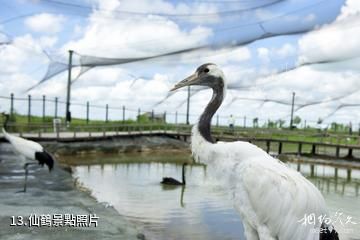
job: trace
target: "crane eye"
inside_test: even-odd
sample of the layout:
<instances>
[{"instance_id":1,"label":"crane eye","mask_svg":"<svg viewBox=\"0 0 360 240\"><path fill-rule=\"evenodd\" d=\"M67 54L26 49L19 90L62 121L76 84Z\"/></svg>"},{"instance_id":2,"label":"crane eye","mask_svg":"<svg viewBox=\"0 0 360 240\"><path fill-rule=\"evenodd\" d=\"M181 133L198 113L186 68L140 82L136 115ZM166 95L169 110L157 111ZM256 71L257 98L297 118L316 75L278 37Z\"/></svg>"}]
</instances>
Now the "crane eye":
<instances>
[{"instance_id":1,"label":"crane eye","mask_svg":"<svg viewBox=\"0 0 360 240\"><path fill-rule=\"evenodd\" d=\"M207 69L206 67L204 70L205 73L208 73L209 71L208 67Z\"/></svg>"}]
</instances>

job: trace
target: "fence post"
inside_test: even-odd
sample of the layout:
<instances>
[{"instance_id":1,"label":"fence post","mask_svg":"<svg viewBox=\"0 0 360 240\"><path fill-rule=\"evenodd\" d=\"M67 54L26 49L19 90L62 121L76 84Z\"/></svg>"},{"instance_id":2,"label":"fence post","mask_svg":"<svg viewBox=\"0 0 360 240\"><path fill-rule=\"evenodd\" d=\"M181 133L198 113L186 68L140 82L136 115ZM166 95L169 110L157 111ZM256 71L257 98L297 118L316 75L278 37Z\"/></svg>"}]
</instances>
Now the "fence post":
<instances>
[{"instance_id":1,"label":"fence post","mask_svg":"<svg viewBox=\"0 0 360 240\"><path fill-rule=\"evenodd\" d=\"M107 124L108 121L108 104L106 104L106 113L105 120Z\"/></svg>"},{"instance_id":2,"label":"fence post","mask_svg":"<svg viewBox=\"0 0 360 240\"><path fill-rule=\"evenodd\" d=\"M59 98L55 97L55 118L57 118L57 113L58 115L57 111L58 113L58 99Z\"/></svg>"},{"instance_id":3,"label":"fence post","mask_svg":"<svg viewBox=\"0 0 360 240\"><path fill-rule=\"evenodd\" d=\"M87 101L86 106L86 110L87 108L86 113L86 123L89 124L89 101Z\"/></svg>"},{"instance_id":4,"label":"fence post","mask_svg":"<svg viewBox=\"0 0 360 240\"><path fill-rule=\"evenodd\" d=\"M122 107L123 113L123 124L125 121L125 106Z\"/></svg>"},{"instance_id":5,"label":"fence post","mask_svg":"<svg viewBox=\"0 0 360 240\"><path fill-rule=\"evenodd\" d=\"M14 109L14 95L15 94L11 93L10 98L10 119L12 120L13 119Z\"/></svg>"},{"instance_id":6,"label":"fence post","mask_svg":"<svg viewBox=\"0 0 360 240\"><path fill-rule=\"evenodd\" d=\"M31 121L31 95L28 95L28 123L32 122Z\"/></svg>"},{"instance_id":7,"label":"fence post","mask_svg":"<svg viewBox=\"0 0 360 240\"><path fill-rule=\"evenodd\" d=\"M349 126L349 135L352 135L352 123L350 121Z\"/></svg>"},{"instance_id":8,"label":"fence post","mask_svg":"<svg viewBox=\"0 0 360 240\"><path fill-rule=\"evenodd\" d=\"M44 94L42 99L43 103L42 116L42 118L43 124L45 121L45 112L46 104L45 106L46 102L46 97Z\"/></svg>"}]
</instances>

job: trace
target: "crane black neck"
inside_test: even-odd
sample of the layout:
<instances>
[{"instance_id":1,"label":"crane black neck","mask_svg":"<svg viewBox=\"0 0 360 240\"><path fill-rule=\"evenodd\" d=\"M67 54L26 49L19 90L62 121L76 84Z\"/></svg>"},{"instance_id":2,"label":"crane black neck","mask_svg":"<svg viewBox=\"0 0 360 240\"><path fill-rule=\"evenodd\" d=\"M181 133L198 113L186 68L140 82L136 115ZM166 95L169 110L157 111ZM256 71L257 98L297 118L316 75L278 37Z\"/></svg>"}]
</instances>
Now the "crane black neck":
<instances>
[{"instance_id":1,"label":"crane black neck","mask_svg":"<svg viewBox=\"0 0 360 240\"><path fill-rule=\"evenodd\" d=\"M186 163L184 163L182 167L182 182L184 186L186 184L185 175L185 169Z\"/></svg>"},{"instance_id":2,"label":"crane black neck","mask_svg":"<svg viewBox=\"0 0 360 240\"><path fill-rule=\"evenodd\" d=\"M211 135L211 122L212 118L221 104L224 98L224 89L225 91L224 81L221 79L216 85L212 86L213 92L212 98L206 107L199 120L198 127L199 132L204 139L209 142L214 143L215 143Z\"/></svg>"}]
</instances>

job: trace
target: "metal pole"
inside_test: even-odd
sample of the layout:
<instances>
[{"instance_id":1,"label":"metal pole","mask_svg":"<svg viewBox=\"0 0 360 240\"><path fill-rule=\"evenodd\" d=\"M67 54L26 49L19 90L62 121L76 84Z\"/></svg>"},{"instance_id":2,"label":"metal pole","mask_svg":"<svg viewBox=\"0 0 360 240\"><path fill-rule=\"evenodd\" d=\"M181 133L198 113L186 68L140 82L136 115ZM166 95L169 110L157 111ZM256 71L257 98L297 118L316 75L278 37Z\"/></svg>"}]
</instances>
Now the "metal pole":
<instances>
[{"instance_id":1,"label":"metal pole","mask_svg":"<svg viewBox=\"0 0 360 240\"><path fill-rule=\"evenodd\" d=\"M216 125L218 128L219 124L219 115L217 115L216 120Z\"/></svg>"},{"instance_id":2,"label":"metal pole","mask_svg":"<svg viewBox=\"0 0 360 240\"><path fill-rule=\"evenodd\" d=\"M69 55L68 72L67 90L66 107L66 112L65 114L66 118L66 122L68 125L71 121L70 104L71 85L71 78L72 64L72 60L73 50L69 50Z\"/></svg>"},{"instance_id":3,"label":"metal pole","mask_svg":"<svg viewBox=\"0 0 360 240\"><path fill-rule=\"evenodd\" d=\"M295 92L293 92L292 95L292 101L291 114L290 125L290 129L292 129L293 123L293 116L294 110L295 96Z\"/></svg>"},{"instance_id":4,"label":"metal pole","mask_svg":"<svg viewBox=\"0 0 360 240\"><path fill-rule=\"evenodd\" d=\"M153 123L154 120L154 110L152 110L151 115L151 119Z\"/></svg>"},{"instance_id":5,"label":"metal pole","mask_svg":"<svg viewBox=\"0 0 360 240\"><path fill-rule=\"evenodd\" d=\"M349 127L349 135L352 135L352 122L350 120Z\"/></svg>"},{"instance_id":6,"label":"metal pole","mask_svg":"<svg viewBox=\"0 0 360 240\"><path fill-rule=\"evenodd\" d=\"M188 92L187 101L187 105L186 120L186 124L188 125L190 124L189 119L190 102L190 86L188 86Z\"/></svg>"},{"instance_id":7,"label":"metal pole","mask_svg":"<svg viewBox=\"0 0 360 240\"><path fill-rule=\"evenodd\" d=\"M55 118L57 118L58 112L58 99L59 98L55 97Z\"/></svg>"},{"instance_id":8,"label":"metal pole","mask_svg":"<svg viewBox=\"0 0 360 240\"><path fill-rule=\"evenodd\" d=\"M10 117L11 121L13 120L14 108L14 95L12 92L10 95Z\"/></svg>"},{"instance_id":9,"label":"metal pole","mask_svg":"<svg viewBox=\"0 0 360 240\"><path fill-rule=\"evenodd\" d=\"M43 102L42 116L43 114L42 119L44 123L45 121L45 115L46 101L46 97L47 96L43 95L43 100L42 98Z\"/></svg>"},{"instance_id":10,"label":"metal pole","mask_svg":"<svg viewBox=\"0 0 360 240\"><path fill-rule=\"evenodd\" d=\"M244 116L244 128L246 128L246 116Z\"/></svg>"},{"instance_id":11,"label":"metal pole","mask_svg":"<svg viewBox=\"0 0 360 240\"><path fill-rule=\"evenodd\" d=\"M106 112L105 121L108 122L108 104L106 104Z\"/></svg>"},{"instance_id":12,"label":"metal pole","mask_svg":"<svg viewBox=\"0 0 360 240\"><path fill-rule=\"evenodd\" d=\"M122 107L123 113L123 122L125 122L125 106Z\"/></svg>"},{"instance_id":13,"label":"metal pole","mask_svg":"<svg viewBox=\"0 0 360 240\"><path fill-rule=\"evenodd\" d=\"M28 123L32 122L31 121L31 95L28 95Z\"/></svg>"},{"instance_id":14,"label":"metal pole","mask_svg":"<svg viewBox=\"0 0 360 240\"><path fill-rule=\"evenodd\" d=\"M175 124L179 123L178 122L178 112L176 110L175 115Z\"/></svg>"},{"instance_id":15,"label":"metal pole","mask_svg":"<svg viewBox=\"0 0 360 240\"><path fill-rule=\"evenodd\" d=\"M87 101L86 108L87 106L86 117L86 122L88 125L89 121L89 101Z\"/></svg>"},{"instance_id":16,"label":"metal pole","mask_svg":"<svg viewBox=\"0 0 360 240\"><path fill-rule=\"evenodd\" d=\"M138 112L138 114L137 121L140 122L141 113L141 109L139 107Z\"/></svg>"},{"instance_id":17,"label":"metal pole","mask_svg":"<svg viewBox=\"0 0 360 240\"><path fill-rule=\"evenodd\" d=\"M164 120L164 123L166 123L166 110L164 113L164 118L163 116Z\"/></svg>"}]
</instances>

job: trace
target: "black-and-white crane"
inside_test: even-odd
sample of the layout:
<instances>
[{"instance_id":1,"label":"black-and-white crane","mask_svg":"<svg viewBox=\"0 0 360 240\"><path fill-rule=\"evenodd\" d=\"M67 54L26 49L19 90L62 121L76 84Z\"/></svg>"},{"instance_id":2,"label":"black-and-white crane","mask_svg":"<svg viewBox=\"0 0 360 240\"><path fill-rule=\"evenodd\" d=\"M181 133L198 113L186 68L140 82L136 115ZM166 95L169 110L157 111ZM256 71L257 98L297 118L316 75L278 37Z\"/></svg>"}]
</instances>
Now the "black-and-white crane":
<instances>
[{"instance_id":1,"label":"black-and-white crane","mask_svg":"<svg viewBox=\"0 0 360 240\"><path fill-rule=\"evenodd\" d=\"M25 177L24 188L21 192L26 192L27 188L28 167L31 165L38 164L42 166L47 165L50 172L53 168L54 164L54 158L47 152L44 149L39 143L32 141L10 134L6 131L9 119L9 114L2 113L5 118L2 131L7 141L9 141L15 151L21 158L25 162L24 166L25 172Z\"/></svg>"},{"instance_id":2,"label":"black-and-white crane","mask_svg":"<svg viewBox=\"0 0 360 240\"><path fill-rule=\"evenodd\" d=\"M316 187L302 175L271 156L257 146L244 141L228 142L215 142L211 135L211 119L225 98L226 88L226 81L222 70L213 63L200 65L193 74L177 84L172 90L191 85L198 85L212 88L213 94L211 99L201 116L197 124L193 125L192 132L191 147L193 155L198 161L206 163L215 174L216 178L222 181L224 185L230 192L236 207L242 218L247 240L322 240L339 240L338 235L333 226L322 221L319 217L329 217L324 198ZM300 220L306 216L315 216L317 221L313 224L302 224Z\"/></svg>"}]
</instances>

